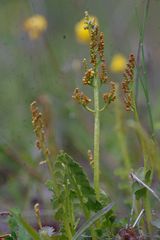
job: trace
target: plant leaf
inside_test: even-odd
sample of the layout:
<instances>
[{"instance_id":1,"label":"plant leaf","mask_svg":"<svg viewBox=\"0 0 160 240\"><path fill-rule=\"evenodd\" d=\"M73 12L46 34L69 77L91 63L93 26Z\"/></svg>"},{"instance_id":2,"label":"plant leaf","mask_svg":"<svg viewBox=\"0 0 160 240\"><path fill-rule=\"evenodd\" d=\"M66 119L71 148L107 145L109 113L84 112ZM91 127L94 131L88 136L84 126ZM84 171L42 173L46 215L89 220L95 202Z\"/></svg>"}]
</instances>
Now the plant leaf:
<instances>
[{"instance_id":1,"label":"plant leaf","mask_svg":"<svg viewBox=\"0 0 160 240\"><path fill-rule=\"evenodd\" d=\"M68 154L64 153L60 153L58 157L58 160L67 167L70 174L70 176L68 176L73 187L78 197L78 192L77 186L82 194L83 200L85 204L85 205L88 209L90 212L90 210L95 212L101 209L102 207L102 205L96 199L95 191L94 190L91 186L88 179L81 166L71 158Z\"/></svg>"}]
</instances>

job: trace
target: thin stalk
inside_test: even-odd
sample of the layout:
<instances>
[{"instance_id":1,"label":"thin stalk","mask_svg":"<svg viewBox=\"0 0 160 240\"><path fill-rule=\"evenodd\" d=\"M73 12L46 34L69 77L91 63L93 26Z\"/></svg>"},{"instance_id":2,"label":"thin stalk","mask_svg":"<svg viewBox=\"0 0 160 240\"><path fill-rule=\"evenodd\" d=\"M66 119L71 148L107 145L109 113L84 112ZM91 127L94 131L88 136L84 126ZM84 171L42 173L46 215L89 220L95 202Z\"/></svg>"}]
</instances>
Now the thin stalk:
<instances>
[{"instance_id":1,"label":"thin stalk","mask_svg":"<svg viewBox=\"0 0 160 240\"><path fill-rule=\"evenodd\" d=\"M146 223L148 230L148 231L151 235L152 230L151 229L151 219L152 221L151 209L149 195L148 191L147 191L145 196L144 199L144 206L146 214Z\"/></svg>"},{"instance_id":2,"label":"thin stalk","mask_svg":"<svg viewBox=\"0 0 160 240\"><path fill-rule=\"evenodd\" d=\"M86 110L88 110L90 112L94 113L95 111L87 106L84 106Z\"/></svg>"},{"instance_id":3,"label":"thin stalk","mask_svg":"<svg viewBox=\"0 0 160 240\"><path fill-rule=\"evenodd\" d=\"M108 107L108 103L104 105L99 111L102 112Z\"/></svg>"},{"instance_id":4,"label":"thin stalk","mask_svg":"<svg viewBox=\"0 0 160 240\"><path fill-rule=\"evenodd\" d=\"M134 213L134 211L137 212L136 201L135 200L135 196L136 195L132 194L132 205L130 214L128 222L127 227L130 227L133 217Z\"/></svg>"},{"instance_id":5,"label":"thin stalk","mask_svg":"<svg viewBox=\"0 0 160 240\"><path fill-rule=\"evenodd\" d=\"M153 141L155 137L155 135L154 126L152 114L150 100L148 86L148 79L146 67L145 63L144 52L144 48L142 44L142 58L143 74L145 82L145 87L144 92L146 100L147 108L150 121L151 129L151 134Z\"/></svg>"},{"instance_id":6,"label":"thin stalk","mask_svg":"<svg viewBox=\"0 0 160 240\"><path fill-rule=\"evenodd\" d=\"M117 132L118 137L121 150L124 161L124 164L127 171L127 173L129 173L131 169L131 161L128 150L127 145L126 138L123 126L123 119L122 110L120 105L120 101L118 93L118 85L116 90L117 96L117 100L115 104L116 126L118 131Z\"/></svg>"},{"instance_id":7,"label":"thin stalk","mask_svg":"<svg viewBox=\"0 0 160 240\"><path fill-rule=\"evenodd\" d=\"M149 233L151 233L151 228L150 224L151 218L151 210L149 198L148 193L147 191L146 194L144 198L144 206L146 214L146 223L148 230ZM144 171L146 174L147 168L148 157L147 155L144 143L144 141L140 134L138 135L142 149L143 156L144 166ZM135 121L138 123L136 124L140 124L139 116L137 110L136 104L134 96L133 95L134 103L134 115Z\"/></svg>"},{"instance_id":8,"label":"thin stalk","mask_svg":"<svg viewBox=\"0 0 160 240\"><path fill-rule=\"evenodd\" d=\"M132 227L132 228L136 228L135 227L139 222L144 212L144 209L142 209L140 213L134 223Z\"/></svg>"},{"instance_id":9,"label":"thin stalk","mask_svg":"<svg viewBox=\"0 0 160 240\"><path fill-rule=\"evenodd\" d=\"M146 173L147 167L147 156L145 148L144 142L140 134L138 134L138 136L142 149L143 156L144 166L144 170ZM139 115L137 110L136 101L135 103L135 98L134 93L132 97L133 101L133 105L134 111L133 109L134 114L134 118L137 124L140 124Z\"/></svg>"},{"instance_id":10,"label":"thin stalk","mask_svg":"<svg viewBox=\"0 0 160 240\"><path fill-rule=\"evenodd\" d=\"M47 152L46 151L46 147L44 146L43 145L42 150L43 154L45 158L45 160L47 164L50 175L51 176L54 189L56 196L58 193L58 188L57 187L55 178L52 164Z\"/></svg>"},{"instance_id":11,"label":"thin stalk","mask_svg":"<svg viewBox=\"0 0 160 240\"><path fill-rule=\"evenodd\" d=\"M70 228L69 223L66 216L65 217L64 226L67 237L68 240L72 240L72 236ZM65 207L64 208L65 210ZM65 213L65 215L66 215L66 214Z\"/></svg>"},{"instance_id":12,"label":"thin stalk","mask_svg":"<svg viewBox=\"0 0 160 240\"><path fill-rule=\"evenodd\" d=\"M146 5L144 11L144 15L142 24L139 27L139 43L137 57L137 68L136 83L135 87L136 91L136 102L137 104L138 92L138 83L139 83L138 79L140 76L140 71L142 66L143 72L143 74L144 82L141 78L141 83L145 97L146 101L147 108L150 124L151 130L151 134L153 141L155 138L155 133L153 120L151 108L150 103L150 99L148 87L148 80L147 71L145 63L144 50L144 35L149 9L150 4L150 0L146 0ZM140 62L140 55L141 57L141 65Z\"/></svg>"},{"instance_id":13,"label":"thin stalk","mask_svg":"<svg viewBox=\"0 0 160 240\"><path fill-rule=\"evenodd\" d=\"M99 78L95 77L94 86L94 112L95 110L94 117L95 117L94 122L94 186L97 199L98 201L100 196L99 176L100 175L99 170L99 159L100 139L100 120L99 103L99 86L98 79Z\"/></svg>"},{"instance_id":14,"label":"thin stalk","mask_svg":"<svg viewBox=\"0 0 160 240\"><path fill-rule=\"evenodd\" d=\"M71 214L70 203L68 193L68 189L66 185L64 189L64 193L65 197L64 195L65 200L63 208L64 212L64 216L63 218L65 231L67 236L67 239L70 240L72 239L72 232L73 228ZM67 179L66 180L67 182Z\"/></svg>"},{"instance_id":15,"label":"thin stalk","mask_svg":"<svg viewBox=\"0 0 160 240\"><path fill-rule=\"evenodd\" d=\"M143 72L144 82L141 78L141 82L146 100L147 109L149 117L151 129L151 134L153 141L155 137L154 131L154 127L152 115L150 103L149 93L148 88L148 79L146 69L144 56L144 52L143 41L141 42L141 46L142 62ZM148 192L146 192L146 194L144 198L144 206L146 214L146 225L148 229L148 231L151 235L151 224L150 226L151 218L151 209L149 197ZM143 139L139 135L142 148L144 163L144 169L145 173L147 169L147 162L148 158L144 144L144 143ZM140 124L139 118L136 105L135 103L135 110L134 112L135 116L135 120ZM147 2L149 2L148 0ZM146 9L148 9L147 7ZM144 33L143 34L144 36Z\"/></svg>"},{"instance_id":16,"label":"thin stalk","mask_svg":"<svg viewBox=\"0 0 160 240\"><path fill-rule=\"evenodd\" d=\"M125 138L124 133L122 129L119 129L118 134L119 141L122 153L124 160L124 164L127 171L128 174L131 169L131 162L130 160L128 151Z\"/></svg>"},{"instance_id":17,"label":"thin stalk","mask_svg":"<svg viewBox=\"0 0 160 240\"><path fill-rule=\"evenodd\" d=\"M69 195L69 191L70 191L67 185L65 189L66 195L66 203L67 217L68 215L67 219L69 223L70 229L70 231L73 235L74 233L74 221L75 223L74 219L73 206L71 201L70 200Z\"/></svg>"}]
</instances>

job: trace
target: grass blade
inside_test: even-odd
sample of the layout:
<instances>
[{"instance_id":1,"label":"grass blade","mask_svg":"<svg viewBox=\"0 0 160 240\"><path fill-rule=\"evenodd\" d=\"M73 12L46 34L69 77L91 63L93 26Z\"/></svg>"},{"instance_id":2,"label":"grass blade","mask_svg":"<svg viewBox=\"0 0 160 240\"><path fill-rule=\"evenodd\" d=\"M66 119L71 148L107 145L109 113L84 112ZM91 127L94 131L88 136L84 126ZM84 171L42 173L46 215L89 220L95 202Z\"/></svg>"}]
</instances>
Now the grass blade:
<instances>
[{"instance_id":1,"label":"grass blade","mask_svg":"<svg viewBox=\"0 0 160 240\"><path fill-rule=\"evenodd\" d=\"M12 212L11 210L11 215L13 215L18 223L23 227L34 240L41 240L41 239L39 235L33 227L16 211L14 209Z\"/></svg>"},{"instance_id":2,"label":"grass blade","mask_svg":"<svg viewBox=\"0 0 160 240\"><path fill-rule=\"evenodd\" d=\"M82 234L84 232L95 222L101 217L111 210L114 204L112 203L111 203L105 207L92 216L88 221L86 221L76 233L73 237L72 240L77 240Z\"/></svg>"}]
</instances>

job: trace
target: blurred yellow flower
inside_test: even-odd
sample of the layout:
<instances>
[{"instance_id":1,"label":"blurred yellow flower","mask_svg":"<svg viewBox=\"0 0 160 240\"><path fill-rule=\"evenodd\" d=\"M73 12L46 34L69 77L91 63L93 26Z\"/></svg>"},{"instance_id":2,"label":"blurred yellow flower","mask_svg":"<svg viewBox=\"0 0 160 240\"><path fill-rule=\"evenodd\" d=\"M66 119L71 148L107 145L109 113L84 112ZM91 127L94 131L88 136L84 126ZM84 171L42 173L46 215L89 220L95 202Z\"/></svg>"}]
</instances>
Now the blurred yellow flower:
<instances>
[{"instance_id":1,"label":"blurred yellow flower","mask_svg":"<svg viewBox=\"0 0 160 240\"><path fill-rule=\"evenodd\" d=\"M115 54L112 59L111 63L110 68L111 71L116 73L121 72L123 72L125 70L127 62L127 59L121 54Z\"/></svg>"},{"instance_id":2,"label":"blurred yellow flower","mask_svg":"<svg viewBox=\"0 0 160 240\"><path fill-rule=\"evenodd\" d=\"M30 38L30 39L34 40L38 39L47 28L48 24L46 18L44 16L40 15L35 15L25 20L24 25L24 29L28 34Z\"/></svg>"},{"instance_id":3,"label":"blurred yellow flower","mask_svg":"<svg viewBox=\"0 0 160 240\"><path fill-rule=\"evenodd\" d=\"M87 29L85 29L86 24L85 23L85 18L82 19L82 20L78 22L75 26L75 32L78 43L79 42L83 44L88 44L90 41L90 37L89 30ZM97 25L98 25L98 21L96 17L92 16L89 16L89 20L94 20Z\"/></svg>"}]
</instances>

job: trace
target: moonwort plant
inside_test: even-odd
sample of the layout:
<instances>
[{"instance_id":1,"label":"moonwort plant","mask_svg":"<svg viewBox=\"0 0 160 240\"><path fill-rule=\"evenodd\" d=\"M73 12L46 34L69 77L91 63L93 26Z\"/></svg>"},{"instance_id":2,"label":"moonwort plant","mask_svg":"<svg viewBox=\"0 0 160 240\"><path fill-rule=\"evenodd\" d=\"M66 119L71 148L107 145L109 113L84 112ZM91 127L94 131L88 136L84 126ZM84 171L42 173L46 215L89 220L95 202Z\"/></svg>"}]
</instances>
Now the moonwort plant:
<instances>
[{"instance_id":1,"label":"moonwort plant","mask_svg":"<svg viewBox=\"0 0 160 240\"><path fill-rule=\"evenodd\" d=\"M133 120L128 121L127 125L135 130L139 141L143 162L143 167L137 170L136 174L147 184L150 185L152 181L153 169L159 176L158 151L157 143L153 137L148 135L141 124L141 123L137 107L135 89L136 91L135 84L135 79L134 74L136 65L135 58L133 54L131 54L128 63L124 72L123 80L121 85L123 98L126 110L133 113ZM137 183L133 182L133 191L136 197L137 201L136 205L137 209L144 207L146 216L145 221L144 219L146 231L151 235L152 230L151 229L151 222L152 218L151 209L151 204L149 195L149 191L146 190L148 189L141 186L137 188Z\"/></svg>"},{"instance_id":2,"label":"moonwort plant","mask_svg":"<svg viewBox=\"0 0 160 240\"><path fill-rule=\"evenodd\" d=\"M104 33L99 31L99 26L96 24L94 19L90 20L88 13L86 11L85 16L85 29L89 31L90 35L90 61L91 67L88 66L86 59L84 60L85 70L85 74L82 80L83 84L87 85L92 87L94 92L94 98L93 102L94 106L92 110L88 105L92 100L77 88L75 90L73 94L73 98L85 108L89 111L94 114L94 149L93 160L94 182L94 187L96 194L97 200L99 200L100 194L99 173L100 147L100 117L101 113L107 108L110 103L114 101L116 97L115 94L115 83L109 80L108 75L107 77L106 63L104 55ZM109 91L103 94L104 105L100 108L100 87L105 84L110 87Z\"/></svg>"},{"instance_id":3,"label":"moonwort plant","mask_svg":"<svg viewBox=\"0 0 160 240\"><path fill-rule=\"evenodd\" d=\"M134 87L134 75L135 63L135 59L133 54L131 54L129 58L129 61L125 70L124 74L124 78L122 82L122 89L124 98L124 102L126 110L129 111L133 112L135 122L133 125L137 126L136 127L142 129L141 124L139 119L139 115L137 109L135 98ZM149 156L147 150L145 146L144 140L140 131L137 131L138 138L141 146L143 159L144 161L144 174L146 174L148 170L148 162ZM151 212L150 205L147 194L148 194L146 191L146 196L144 196L144 203L146 211L147 221L148 228L150 229L149 224L151 220ZM151 180L150 177L149 177L148 182L149 184ZM149 172L149 175L151 174L150 170Z\"/></svg>"}]
</instances>

